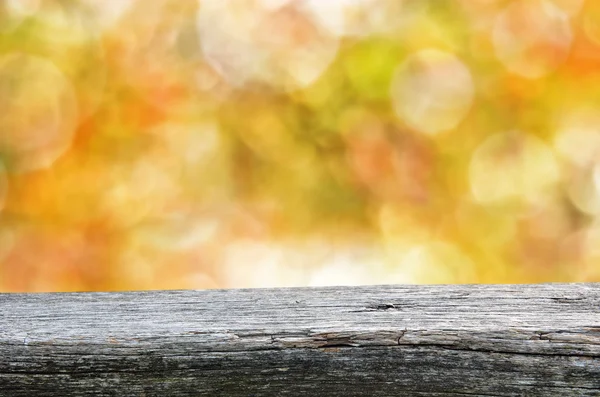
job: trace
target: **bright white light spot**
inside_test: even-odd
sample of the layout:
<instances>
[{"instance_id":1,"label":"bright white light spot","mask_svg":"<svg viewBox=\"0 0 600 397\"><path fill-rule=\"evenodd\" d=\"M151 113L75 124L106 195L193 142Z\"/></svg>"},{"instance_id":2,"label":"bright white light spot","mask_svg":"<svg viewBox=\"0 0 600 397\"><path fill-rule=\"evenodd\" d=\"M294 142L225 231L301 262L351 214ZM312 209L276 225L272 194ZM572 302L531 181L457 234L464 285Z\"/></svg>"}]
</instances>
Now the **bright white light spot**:
<instances>
[{"instance_id":1,"label":"bright white light spot","mask_svg":"<svg viewBox=\"0 0 600 397\"><path fill-rule=\"evenodd\" d=\"M398 69L392 83L391 95L396 114L412 127L426 134L434 134L455 128L467 114L471 106L474 96L474 86L471 74L465 64L452 54L434 49L427 49L418 52L407 59Z\"/></svg>"},{"instance_id":2,"label":"bright white light spot","mask_svg":"<svg viewBox=\"0 0 600 397\"><path fill-rule=\"evenodd\" d=\"M227 280L227 287L281 287L302 286L306 283L303 267L298 265L298 258L302 257L302 252L286 246L278 244L249 240L240 240L228 245L225 251L222 270Z\"/></svg>"},{"instance_id":3,"label":"bright white light spot","mask_svg":"<svg viewBox=\"0 0 600 397\"><path fill-rule=\"evenodd\" d=\"M537 0L533 1L519 1L511 2L497 18L493 30L493 42L496 54L499 60L512 72L527 78L539 78L555 70L567 57L571 44L573 36L568 16L560 9L546 0Z\"/></svg>"},{"instance_id":4,"label":"bright white light spot","mask_svg":"<svg viewBox=\"0 0 600 397\"><path fill-rule=\"evenodd\" d=\"M357 247L334 246L329 254L324 259L320 266L313 271L310 277L308 286L331 286L354 285L363 285L383 283L381 276L380 278L382 260L375 255L368 249L357 249Z\"/></svg>"},{"instance_id":5,"label":"bright white light spot","mask_svg":"<svg viewBox=\"0 0 600 397\"><path fill-rule=\"evenodd\" d=\"M368 268L359 265L338 260L338 261L328 264L320 268L313 273L309 281L309 286L342 286L361 285L372 284L373 281Z\"/></svg>"},{"instance_id":6,"label":"bright white light spot","mask_svg":"<svg viewBox=\"0 0 600 397\"><path fill-rule=\"evenodd\" d=\"M202 3L197 16L198 32L203 53L211 65L220 74L230 83L237 86L241 86L259 74L266 57L265 51L260 49L252 39L253 34L262 16L262 10L254 8L244 7L236 3L235 7L226 2L215 2L211 1Z\"/></svg>"},{"instance_id":7,"label":"bright white light spot","mask_svg":"<svg viewBox=\"0 0 600 397\"><path fill-rule=\"evenodd\" d=\"M342 36L346 33L347 24L346 17L351 6L355 6L365 2L361 0L330 0L326 1L316 0L305 0L302 5L309 9L320 23L332 33L338 36Z\"/></svg>"}]
</instances>

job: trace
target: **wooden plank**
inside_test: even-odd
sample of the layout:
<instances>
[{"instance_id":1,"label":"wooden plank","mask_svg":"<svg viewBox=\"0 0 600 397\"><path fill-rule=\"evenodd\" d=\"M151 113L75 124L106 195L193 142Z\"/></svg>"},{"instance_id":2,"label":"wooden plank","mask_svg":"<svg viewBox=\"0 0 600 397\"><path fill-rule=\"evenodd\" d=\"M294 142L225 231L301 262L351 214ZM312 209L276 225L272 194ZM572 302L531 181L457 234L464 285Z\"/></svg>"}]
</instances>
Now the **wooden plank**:
<instances>
[{"instance_id":1,"label":"wooden plank","mask_svg":"<svg viewBox=\"0 0 600 397\"><path fill-rule=\"evenodd\" d=\"M600 284L544 284L522 285L375 286L318 288L100 293L0 294L0 396L368 396L600 396Z\"/></svg>"}]
</instances>

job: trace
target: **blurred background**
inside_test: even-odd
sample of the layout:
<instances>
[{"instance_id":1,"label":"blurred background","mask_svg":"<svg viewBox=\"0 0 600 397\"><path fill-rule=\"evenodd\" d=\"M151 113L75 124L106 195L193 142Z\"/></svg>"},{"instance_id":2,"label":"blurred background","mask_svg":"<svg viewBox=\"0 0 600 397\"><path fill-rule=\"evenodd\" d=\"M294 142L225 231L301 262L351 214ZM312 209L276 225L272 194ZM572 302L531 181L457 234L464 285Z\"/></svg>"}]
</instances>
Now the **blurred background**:
<instances>
[{"instance_id":1,"label":"blurred background","mask_svg":"<svg viewBox=\"0 0 600 397\"><path fill-rule=\"evenodd\" d=\"M415 283L508 283L600 281L600 2L591 0L0 0L0 291L74 291Z\"/></svg>"}]
</instances>

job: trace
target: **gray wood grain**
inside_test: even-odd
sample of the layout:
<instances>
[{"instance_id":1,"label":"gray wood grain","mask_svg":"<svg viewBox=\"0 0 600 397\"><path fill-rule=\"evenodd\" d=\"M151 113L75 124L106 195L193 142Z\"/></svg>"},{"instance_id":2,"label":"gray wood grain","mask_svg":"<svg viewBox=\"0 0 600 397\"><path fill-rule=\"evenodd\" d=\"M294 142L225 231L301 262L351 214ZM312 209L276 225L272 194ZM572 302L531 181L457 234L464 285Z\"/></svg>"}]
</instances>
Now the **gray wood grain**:
<instances>
[{"instance_id":1,"label":"gray wood grain","mask_svg":"<svg viewBox=\"0 0 600 397\"><path fill-rule=\"evenodd\" d=\"M0 396L354 396L600 396L600 284L544 284L538 285L377 286L320 288L98 293L0 294Z\"/></svg>"}]
</instances>

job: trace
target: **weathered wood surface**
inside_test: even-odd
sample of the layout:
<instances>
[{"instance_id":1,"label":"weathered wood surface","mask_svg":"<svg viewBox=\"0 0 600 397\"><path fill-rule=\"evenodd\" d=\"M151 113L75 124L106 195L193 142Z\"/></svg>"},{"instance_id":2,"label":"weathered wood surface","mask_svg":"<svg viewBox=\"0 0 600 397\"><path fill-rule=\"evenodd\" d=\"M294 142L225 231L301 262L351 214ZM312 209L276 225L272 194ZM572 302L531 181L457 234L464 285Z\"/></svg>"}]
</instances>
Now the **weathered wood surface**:
<instances>
[{"instance_id":1,"label":"weathered wood surface","mask_svg":"<svg viewBox=\"0 0 600 397\"><path fill-rule=\"evenodd\" d=\"M0 396L322 396L600 396L600 284L546 284L530 285L396 286L194 291L167 291L114 293L0 294Z\"/></svg>"}]
</instances>

